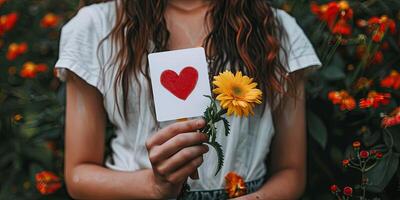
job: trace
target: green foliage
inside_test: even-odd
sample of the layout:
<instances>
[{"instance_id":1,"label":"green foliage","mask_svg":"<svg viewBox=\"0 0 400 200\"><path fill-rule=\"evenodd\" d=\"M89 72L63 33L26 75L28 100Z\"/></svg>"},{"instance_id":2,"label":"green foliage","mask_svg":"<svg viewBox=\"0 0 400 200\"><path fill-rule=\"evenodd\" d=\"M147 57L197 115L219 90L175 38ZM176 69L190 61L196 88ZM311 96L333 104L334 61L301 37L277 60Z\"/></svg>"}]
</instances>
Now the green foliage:
<instances>
[{"instance_id":1,"label":"green foliage","mask_svg":"<svg viewBox=\"0 0 400 200\"><path fill-rule=\"evenodd\" d=\"M216 128L217 123L222 121L224 126L225 132L224 130L225 136L228 136L230 132L230 127L229 123L226 118L222 117L227 111L226 109L218 108L216 100L215 100L210 96L204 96L210 99L210 104L205 111L204 114L203 118L205 119L206 123L205 127L200 130L200 131L208 136L209 140L207 143L215 149L218 157L217 169L215 175L217 175L221 169L224 163L224 155L222 147L216 140L217 136L217 126Z\"/></svg>"}]
</instances>

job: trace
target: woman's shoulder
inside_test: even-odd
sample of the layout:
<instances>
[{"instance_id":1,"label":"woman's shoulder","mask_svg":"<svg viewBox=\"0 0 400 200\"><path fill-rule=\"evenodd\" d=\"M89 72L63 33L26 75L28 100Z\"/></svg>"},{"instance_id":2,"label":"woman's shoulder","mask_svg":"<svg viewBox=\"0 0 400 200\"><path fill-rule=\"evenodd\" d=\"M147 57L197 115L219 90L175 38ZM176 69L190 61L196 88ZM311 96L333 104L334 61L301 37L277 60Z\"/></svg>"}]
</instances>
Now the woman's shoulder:
<instances>
[{"instance_id":1,"label":"woman's shoulder","mask_svg":"<svg viewBox=\"0 0 400 200\"><path fill-rule=\"evenodd\" d=\"M98 3L85 6L79 9L75 16L72 17L63 27L63 32L67 32L70 30L80 30L85 29L91 32L96 31L94 32L101 33L108 33L112 29L112 25L115 20L115 1L107 1L109 2Z\"/></svg>"},{"instance_id":2,"label":"woman's shoulder","mask_svg":"<svg viewBox=\"0 0 400 200\"><path fill-rule=\"evenodd\" d=\"M272 10L274 10L276 18L289 35L290 34L297 33L292 30L301 29L296 20L296 19L287 12L286 11L281 9L276 8Z\"/></svg>"}]
</instances>

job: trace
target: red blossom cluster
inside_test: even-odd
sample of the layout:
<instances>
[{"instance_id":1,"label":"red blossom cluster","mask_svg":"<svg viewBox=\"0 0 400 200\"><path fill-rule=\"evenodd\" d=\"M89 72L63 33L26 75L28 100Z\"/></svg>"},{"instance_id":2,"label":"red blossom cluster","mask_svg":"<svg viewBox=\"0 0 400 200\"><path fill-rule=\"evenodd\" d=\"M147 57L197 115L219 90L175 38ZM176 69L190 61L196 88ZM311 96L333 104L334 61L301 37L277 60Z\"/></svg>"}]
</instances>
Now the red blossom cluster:
<instances>
[{"instance_id":1,"label":"red blossom cluster","mask_svg":"<svg viewBox=\"0 0 400 200\"><path fill-rule=\"evenodd\" d=\"M23 66L21 71L20 72L20 76L24 78L35 78L38 73L46 72L48 70L48 66L45 64L36 64L32 62L26 62Z\"/></svg>"},{"instance_id":2,"label":"red blossom cluster","mask_svg":"<svg viewBox=\"0 0 400 200\"><path fill-rule=\"evenodd\" d=\"M361 146L361 141L354 141L352 145L354 153L354 155L347 159L342 160L343 167L348 168L352 168L360 171L363 175L362 181L359 189L365 190L368 180L363 177L366 172L374 167L377 161L383 158L383 153L379 151L375 150L360 150ZM349 199L353 194L353 188L349 186L343 187L343 191L336 185L330 185L330 191L335 195L337 199ZM365 198L365 196L359 198L361 199Z\"/></svg>"},{"instance_id":3,"label":"red blossom cluster","mask_svg":"<svg viewBox=\"0 0 400 200\"><path fill-rule=\"evenodd\" d=\"M343 90L339 91L332 91L328 93L328 97L332 102L332 103L336 105L340 105L340 109L343 110L348 110L348 111L352 110L356 107L356 103L354 99L347 91Z\"/></svg>"},{"instance_id":4,"label":"red blossom cluster","mask_svg":"<svg viewBox=\"0 0 400 200\"><path fill-rule=\"evenodd\" d=\"M371 108L369 107L377 108L381 105L386 105L390 103L391 94L389 93L381 93L374 91L370 91L367 96L366 98L362 98L360 101L359 106L361 108Z\"/></svg>"},{"instance_id":5,"label":"red blossom cluster","mask_svg":"<svg viewBox=\"0 0 400 200\"><path fill-rule=\"evenodd\" d=\"M382 120L382 126L385 128L395 126L400 124L400 107L398 107L391 113L389 114L391 115L385 116Z\"/></svg>"},{"instance_id":6,"label":"red blossom cluster","mask_svg":"<svg viewBox=\"0 0 400 200\"><path fill-rule=\"evenodd\" d=\"M381 42L386 32L388 31L392 34L396 33L396 25L394 20L385 15L384 15L380 17L373 17L368 20L369 21L364 20L360 20L357 22L358 26L363 27L368 27L368 32L372 34L372 40L375 42Z\"/></svg>"},{"instance_id":7,"label":"red blossom cluster","mask_svg":"<svg viewBox=\"0 0 400 200\"><path fill-rule=\"evenodd\" d=\"M353 11L351 7L349 5L347 1L336 1L334 2L330 2L326 4L320 5L319 5L315 3L311 3L311 11L316 15L317 15L320 20L326 22L328 26L332 33L336 34L345 35L350 35L352 31L352 28L349 22L353 17Z\"/></svg>"},{"instance_id":8,"label":"red blossom cluster","mask_svg":"<svg viewBox=\"0 0 400 200\"><path fill-rule=\"evenodd\" d=\"M348 197L352 196L353 192L353 191L352 187L347 186L343 188L343 195ZM341 192L340 188L336 185L331 185L330 187L330 191L336 195Z\"/></svg>"},{"instance_id":9,"label":"red blossom cluster","mask_svg":"<svg viewBox=\"0 0 400 200\"><path fill-rule=\"evenodd\" d=\"M4 34L12 29L15 25L18 19L18 14L16 12L12 12L12 13L0 16L0 36L4 35Z\"/></svg>"},{"instance_id":10,"label":"red blossom cluster","mask_svg":"<svg viewBox=\"0 0 400 200\"><path fill-rule=\"evenodd\" d=\"M42 194L45 195L51 194L55 192L62 187L62 184L61 179L52 172L48 171L44 171L40 172L35 175L36 185L37 190Z\"/></svg>"},{"instance_id":11,"label":"red blossom cluster","mask_svg":"<svg viewBox=\"0 0 400 200\"><path fill-rule=\"evenodd\" d=\"M28 47L27 43L23 42L24 43L11 43L8 48L8 51L6 55L6 59L10 61L12 61L16 59L19 56L27 52L28 48Z\"/></svg>"},{"instance_id":12,"label":"red blossom cluster","mask_svg":"<svg viewBox=\"0 0 400 200\"><path fill-rule=\"evenodd\" d=\"M390 74L381 80L380 85L385 88L389 88L396 89L394 90L400 89L400 73L398 71L394 70L392 70Z\"/></svg>"}]
</instances>

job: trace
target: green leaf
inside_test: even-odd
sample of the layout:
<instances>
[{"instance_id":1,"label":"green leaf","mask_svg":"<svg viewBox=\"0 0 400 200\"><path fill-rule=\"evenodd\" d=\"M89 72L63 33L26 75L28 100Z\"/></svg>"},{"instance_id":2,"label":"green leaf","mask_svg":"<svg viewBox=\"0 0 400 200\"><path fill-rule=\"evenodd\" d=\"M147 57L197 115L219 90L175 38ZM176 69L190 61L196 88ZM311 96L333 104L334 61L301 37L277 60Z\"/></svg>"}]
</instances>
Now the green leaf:
<instances>
[{"instance_id":1,"label":"green leaf","mask_svg":"<svg viewBox=\"0 0 400 200\"><path fill-rule=\"evenodd\" d=\"M371 192L378 193L382 192L392 178L399 166L399 154L391 152L389 152L380 160L378 160L378 162L376 166L365 174L368 178L368 181L369 185L367 186L367 190Z\"/></svg>"},{"instance_id":2,"label":"green leaf","mask_svg":"<svg viewBox=\"0 0 400 200\"><path fill-rule=\"evenodd\" d=\"M227 119L226 118L222 118L222 119L224 126L225 132L225 136L228 136L230 133L230 125Z\"/></svg>"},{"instance_id":3,"label":"green leaf","mask_svg":"<svg viewBox=\"0 0 400 200\"><path fill-rule=\"evenodd\" d=\"M315 140L319 143L324 150L325 148L327 143L327 139L328 133L327 135L327 130L322 120L316 115L311 111L309 111L311 110L307 111L307 124L308 130L314 140Z\"/></svg>"},{"instance_id":4,"label":"green leaf","mask_svg":"<svg viewBox=\"0 0 400 200\"><path fill-rule=\"evenodd\" d=\"M206 143L212 146L216 151L218 158L218 162L217 169L215 175L216 176L218 174L222 167L224 163L224 154L222 148L222 146L217 142L208 142L210 143Z\"/></svg>"}]
</instances>

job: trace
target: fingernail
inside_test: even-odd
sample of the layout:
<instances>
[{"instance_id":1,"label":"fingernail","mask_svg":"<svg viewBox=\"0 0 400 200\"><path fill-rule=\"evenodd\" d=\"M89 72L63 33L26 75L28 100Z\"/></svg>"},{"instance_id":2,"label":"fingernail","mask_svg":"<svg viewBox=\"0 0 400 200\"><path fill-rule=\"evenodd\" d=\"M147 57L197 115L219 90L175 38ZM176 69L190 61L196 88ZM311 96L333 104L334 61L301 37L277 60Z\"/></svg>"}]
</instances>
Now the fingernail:
<instances>
[{"instance_id":1,"label":"fingernail","mask_svg":"<svg viewBox=\"0 0 400 200\"><path fill-rule=\"evenodd\" d=\"M204 152L208 152L209 150L209 148L206 144L205 147L206 151Z\"/></svg>"},{"instance_id":2,"label":"fingernail","mask_svg":"<svg viewBox=\"0 0 400 200\"><path fill-rule=\"evenodd\" d=\"M204 126L205 121L203 120L205 119L201 119L197 120L197 126L200 127Z\"/></svg>"}]
</instances>

